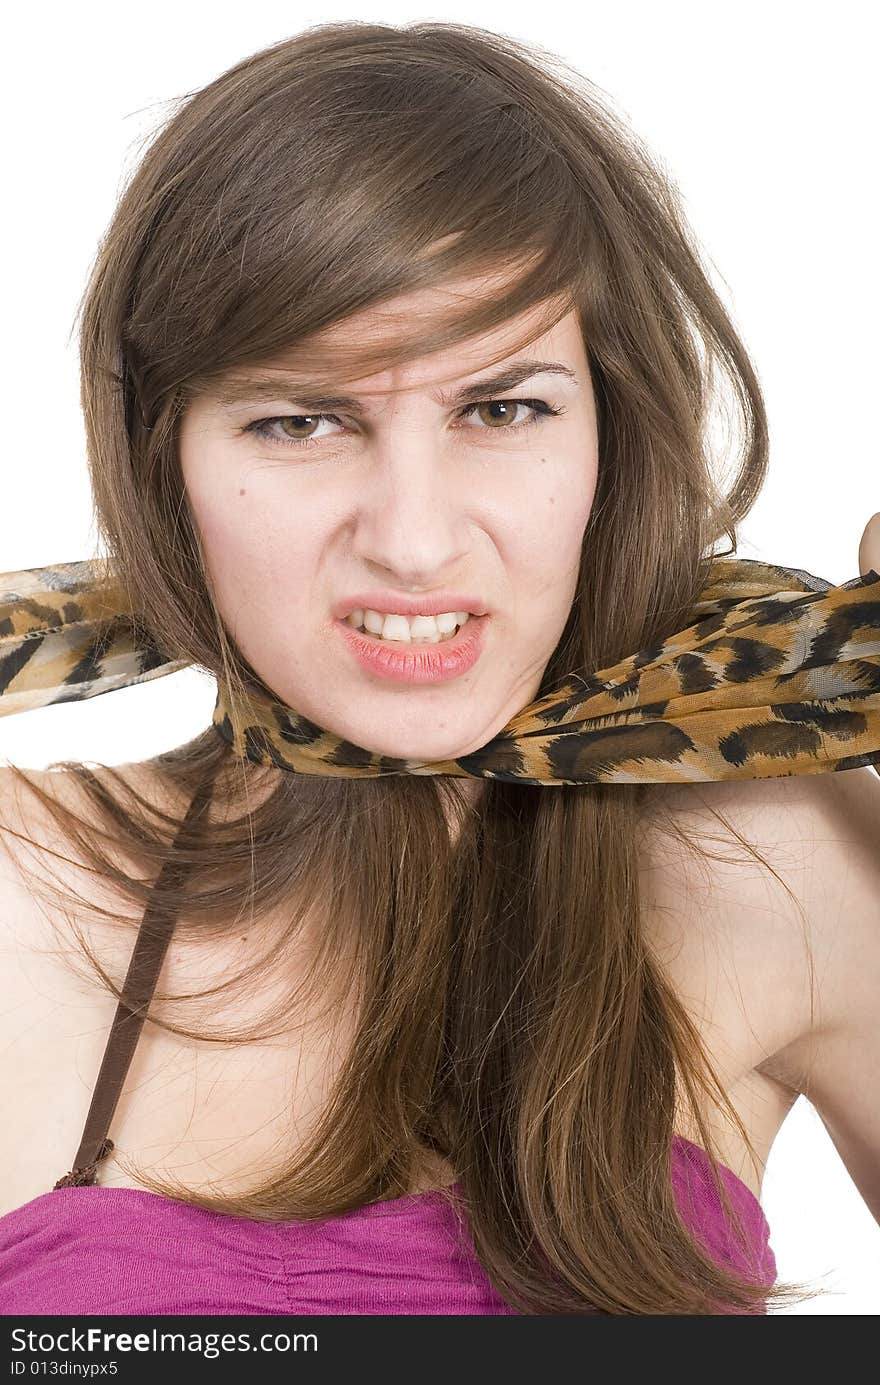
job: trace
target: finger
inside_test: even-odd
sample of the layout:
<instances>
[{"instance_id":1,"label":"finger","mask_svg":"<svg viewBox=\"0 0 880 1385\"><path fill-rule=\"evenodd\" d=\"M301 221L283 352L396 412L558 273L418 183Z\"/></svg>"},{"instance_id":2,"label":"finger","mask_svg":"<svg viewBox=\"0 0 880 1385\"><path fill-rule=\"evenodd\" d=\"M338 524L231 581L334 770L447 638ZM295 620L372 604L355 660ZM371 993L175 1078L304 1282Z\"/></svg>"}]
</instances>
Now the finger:
<instances>
[{"instance_id":1,"label":"finger","mask_svg":"<svg viewBox=\"0 0 880 1385\"><path fill-rule=\"evenodd\" d=\"M863 575L872 569L880 575L880 511L871 517L862 535L858 553L859 571Z\"/></svg>"}]
</instances>

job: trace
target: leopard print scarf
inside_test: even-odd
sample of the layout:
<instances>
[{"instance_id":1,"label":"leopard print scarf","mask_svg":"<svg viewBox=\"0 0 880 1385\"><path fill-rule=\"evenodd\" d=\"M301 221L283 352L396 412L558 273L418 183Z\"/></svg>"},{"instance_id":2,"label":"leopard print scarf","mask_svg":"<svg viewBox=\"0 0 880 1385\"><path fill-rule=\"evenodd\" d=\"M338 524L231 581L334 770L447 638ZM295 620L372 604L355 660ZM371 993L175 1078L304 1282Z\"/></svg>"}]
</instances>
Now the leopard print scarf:
<instances>
[{"instance_id":1,"label":"leopard print scarf","mask_svg":"<svg viewBox=\"0 0 880 1385\"><path fill-rule=\"evenodd\" d=\"M707 583L684 629L601 670L573 679L524 708L484 746L458 759L427 762L376 754L323 729L280 701L259 694L237 703L219 680L212 724L236 756L299 773L358 777L397 774L468 776L543 785L601 782L684 782L806 774L872 765L880 775L880 575L874 570L836 586L801 570L750 559L714 558ZM0 716L92 697L180 670L186 663L169 659L126 603L106 558L0 573Z\"/></svg>"}]
</instances>

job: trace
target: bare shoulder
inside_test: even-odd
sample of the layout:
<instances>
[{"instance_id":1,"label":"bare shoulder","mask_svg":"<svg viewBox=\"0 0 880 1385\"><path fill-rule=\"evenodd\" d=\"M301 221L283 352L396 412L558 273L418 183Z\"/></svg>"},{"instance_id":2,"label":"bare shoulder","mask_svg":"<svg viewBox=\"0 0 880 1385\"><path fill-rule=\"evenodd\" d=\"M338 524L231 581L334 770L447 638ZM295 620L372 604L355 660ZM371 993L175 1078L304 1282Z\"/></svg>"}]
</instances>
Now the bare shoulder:
<instances>
[{"instance_id":1,"label":"bare shoulder","mask_svg":"<svg viewBox=\"0 0 880 1385\"><path fill-rule=\"evenodd\" d=\"M101 898L101 885L88 877L74 845L51 810L51 802L83 813L83 805L67 771L24 769L29 783L24 783L12 767L0 766L0 948L3 954L2 987L3 1014L9 1016L10 1005L23 1004L26 990L30 1003L38 1004L39 987L48 987L57 1001L56 983L71 975L68 920L63 905L55 903L54 890L80 892L87 887L91 898Z\"/></svg>"},{"instance_id":2,"label":"bare shoulder","mask_svg":"<svg viewBox=\"0 0 880 1385\"><path fill-rule=\"evenodd\" d=\"M57 799L61 773L46 770L24 769L28 783L23 782L16 770L5 764L0 767L0 902L3 906L2 938L4 946L11 941L24 942L29 938L34 910L23 907L23 900L33 900L36 883L43 875L47 855L58 849L57 834L50 829L51 813L39 796L42 792Z\"/></svg>"},{"instance_id":3,"label":"bare shoulder","mask_svg":"<svg viewBox=\"0 0 880 1385\"><path fill-rule=\"evenodd\" d=\"M108 879L91 867L77 840L78 824L86 830L98 822L91 799L68 768L23 769L27 784L9 763L0 766L0 944L5 962L0 991L6 1001L27 956L30 974L39 956L44 970L70 977L75 969L71 965L78 953L73 930L83 930L100 951L102 946L112 948L114 936L125 949L131 946L130 934L117 925L126 906ZM168 809L173 799L160 788L146 765L133 764L118 767L88 766L93 776L109 792L120 783L142 799ZM134 866L104 835L100 843L114 864L127 871ZM100 914L89 912L94 905L114 915L105 928ZM11 953L18 959L18 967L10 966Z\"/></svg>"},{"instance_id":4,"label":"bare shoulder","mask_svg":"<svg viewBox=\"0 0 880 1385\"><path fill-rule=\"evenodd\" d=\"M5 764L0 767L0 879L16 883L23 871L27 882L34 885L50 877L49 866L51 861L51 877L70 884L84 863L67 824L78 820L88 826L94 825L89 798L74 773L64 768L36 769L29 767L21 771L29 782L24 782L15 768ZM148 791L149 776L137 766L126 765L117 770L102 766L89 766L89 771L101 785L107 787L115 774L121 774L122 782L141 792Z\"/></svg>"},{"instance_id":5,"label":"bare shoulder","mask_svg":"<svg viewBox=\"0 0 880 1385\"><path fill-rule=\"evenodd\" d=\"M845 1003L845 989L862 956L877 955L880 936L874 904L880 904L880 780L871 766L846 771L664 786L648 819L641 878L649 939L660 961L709 1028L721 1027L754 1058L754 1067L803 1092L807 1077L786 1060L809 1051L815 1037L833 1028Z\"/></svg>"}]
</instances>

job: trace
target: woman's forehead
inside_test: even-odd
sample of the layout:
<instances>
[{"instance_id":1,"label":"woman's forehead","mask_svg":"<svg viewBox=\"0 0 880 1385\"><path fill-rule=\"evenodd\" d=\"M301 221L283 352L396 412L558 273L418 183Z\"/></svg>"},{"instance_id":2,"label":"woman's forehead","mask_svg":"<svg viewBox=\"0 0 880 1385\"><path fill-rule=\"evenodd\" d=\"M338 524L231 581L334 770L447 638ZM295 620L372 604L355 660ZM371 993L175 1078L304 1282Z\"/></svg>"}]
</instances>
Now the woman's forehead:
<instances>
[{"instance_id":1,"label":"woman's forehead","mask_svg":"<svg viewBox=\"0 0 880 1385\"><path fill-rule=\"evenodd\" d=\"M344 355L333 377L340 385L364 393L390 393L410 389L435 388L443 394L445 386L454 386L479 373L503 366L515 367L523 361L533 366L547 363L561 375L563 365L574 371L583 360L583 343L577 312L573 309L544 331L534 310L498 328L434 352L415 357L366 374L344 375ZM299 343L293 351L278 354L259 368L229 371L223 383L236 389L239 383L245 387L248 381L271 388L274 377L282 387L295 381L306 390L313 384L316 389L326 382L326 373L315 375L314 366L321 349L365 344L368 334L357 329L352 318L307 343ZM370 337L370 346L381 349L384 341L391 348L400 344L400 337L388 332L388 315L383 316L385 334ZM412 308L400 326L412 328Z\"/></svg>"}]
</instances>

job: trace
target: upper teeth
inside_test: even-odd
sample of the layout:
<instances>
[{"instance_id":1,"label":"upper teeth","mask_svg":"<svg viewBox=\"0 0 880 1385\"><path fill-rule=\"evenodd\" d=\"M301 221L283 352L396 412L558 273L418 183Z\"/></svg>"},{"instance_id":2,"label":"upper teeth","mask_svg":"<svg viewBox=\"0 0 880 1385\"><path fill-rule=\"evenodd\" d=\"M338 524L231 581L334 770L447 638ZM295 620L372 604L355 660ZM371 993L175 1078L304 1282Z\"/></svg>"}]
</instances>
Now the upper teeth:
<instances>
[{"instance_id":1,"label":"upper teeth","mask_svg":"<svg viewBox=\"0 0 880 1385\"><path fill-rule=\"evenodd\" d=\"M384 614L374 610L358 608L352 611L347 618L348 623L357 628L365 627L368 632L386 639L407 642L425 642L436 641L453 633L456 627L462 625L467 621L469 613L464 611L441 613L436 615L408 617L402 614Z\"/></svg>"}]
</instances>

